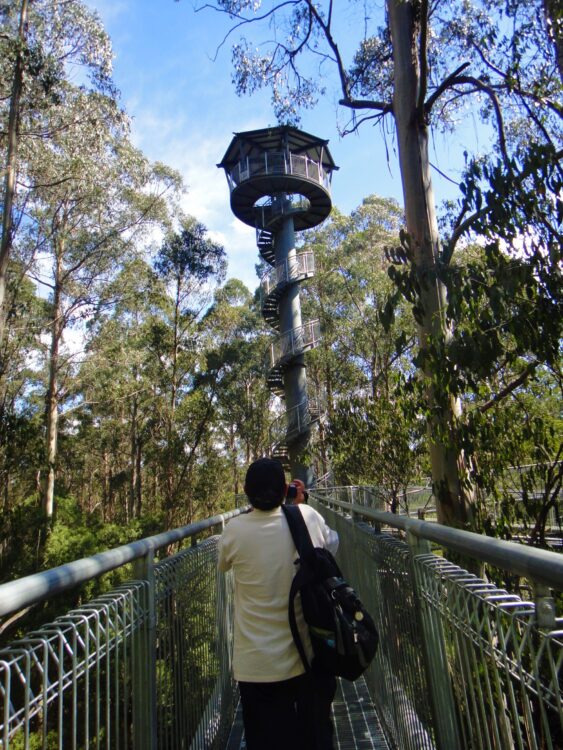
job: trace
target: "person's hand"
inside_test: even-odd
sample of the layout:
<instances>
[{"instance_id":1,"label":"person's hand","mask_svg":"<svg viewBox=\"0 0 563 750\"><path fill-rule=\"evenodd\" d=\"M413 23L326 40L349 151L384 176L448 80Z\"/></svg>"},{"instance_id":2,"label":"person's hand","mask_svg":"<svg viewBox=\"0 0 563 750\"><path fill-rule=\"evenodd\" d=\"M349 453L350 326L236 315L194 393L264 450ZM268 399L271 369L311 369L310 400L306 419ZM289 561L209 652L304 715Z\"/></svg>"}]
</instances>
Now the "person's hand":
<instances>
[{"instance_id":1,"label":"person's hand","mask_svg":"<svg viewBox=\"0 0 563 750\"><path fill-rule=\"evenodd\" d=\"M298 479L292 479L290 483L292 485L296 488L296 495L292 502L295 504L300 504L306 502L308 495L305 490L305 486L302 480Z\"/></svg>"}]
</instances>

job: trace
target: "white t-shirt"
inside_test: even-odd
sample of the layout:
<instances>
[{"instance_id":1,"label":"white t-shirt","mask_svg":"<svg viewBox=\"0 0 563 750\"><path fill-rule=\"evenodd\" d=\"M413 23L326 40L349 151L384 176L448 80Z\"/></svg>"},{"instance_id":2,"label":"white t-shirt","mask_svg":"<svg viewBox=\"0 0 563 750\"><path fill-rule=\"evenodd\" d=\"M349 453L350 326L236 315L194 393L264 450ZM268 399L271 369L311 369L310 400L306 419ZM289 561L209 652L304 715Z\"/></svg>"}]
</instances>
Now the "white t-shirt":
<instances>
[{"instance_id":1,"label":"white t-shirt","mask_svg":"<svg viewBox=\"0 0 563 750\"><path fill-rule=\"evenodd\" d=\"M298 556L283 512L279 507L271 511L254 510L233 519L228 523L220 539L218 568L221 572L233 568L235 584L235 618L233 667L235 680L253 682L271 682L289 679L302 674L305 670L291 634L288 616L289 592L297 567L294 563ZM310 506L301 504L300 508L315 547L325 547L334 554L338 546L338 534L328 527L321 515ZM311 657L311 647L298 596L295 601L296 619L307 654Z\"/></svg>"}]
</instances>

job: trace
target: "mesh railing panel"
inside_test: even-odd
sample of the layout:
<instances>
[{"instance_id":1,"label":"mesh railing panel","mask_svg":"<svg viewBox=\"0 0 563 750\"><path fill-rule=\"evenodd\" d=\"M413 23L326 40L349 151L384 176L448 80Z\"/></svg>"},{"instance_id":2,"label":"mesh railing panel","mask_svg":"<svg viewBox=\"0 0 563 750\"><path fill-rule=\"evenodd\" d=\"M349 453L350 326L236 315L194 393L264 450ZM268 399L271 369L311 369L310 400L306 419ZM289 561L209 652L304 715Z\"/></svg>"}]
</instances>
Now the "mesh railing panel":
<instances>
[{"instance_id":1,"label":"mesh railing panel","mask_svg":"<svg viewBox=\"0 0 563 750\"><path fill-rule=\"evenodd\" d=\"M0 695L3 703L0 730L0 747L4 750L26 748L128 748L132 746L132 723L134 711L133 685L148 679L143 666L135 658L146 617L146 584L133 582L96 599L17 641L0 653Z\"/></svg>"},{"instance_id":2,"label":"mesh railing panel","mask_svg":"<svg viewBox=\"0 0 563 750\"><path fill-rule=\"evenodd\" d=\"M547 631L537 627L534 604L491 584L435 555L429 555L416 559L416 573L426 608L442 626L442 633L449 658L450 673L464 747L479 748L563 748L563 716L560 688L560 674L563 655L563 620L558 622L559 630Z\"/></svg>"},{"instance_id":3,"label":"mesh railing panel","mask_svg":"<svg viewBox=\"0 0 563 750\"><path fill-rule=\"evenodd\" d=\"M358 523L321 504L313 503L341 538L338 557L344 571L375 618L381 638L379 651L366 676L372 698L389 740L398 748L465 748L473 750L555 750L563 747L563 709L561 701L560 678L563 659L563 619L557 618L552 629L538 627L535 604L505 591L454 564L439 554L425 553L390 534L376 532L368 524Z\"/></svg>"},{"instance_id":4,"label":"mesh railing panel","mask_svg":"<svg viewBox=\"0 0 563 750\"><path fill-rule=\"evenodd\" d=\"M380 637L380 642L376 657L365 676L378 715L388 737L401 750L422 750L433 747L433 731L425 672L422 660L421 632L416 619L416 603L408 547L388 535L374 535L369 527L360 528L338 513L321 506L315 505L331 527L337 530L340 540L337 558L344 574L356 589L369 612L374 616Z\"/></svg>"},{"instance_id":5,"label":"mesh railing panel","mask_svg":"<svg viewBox=\"0 0 563 750\"><path fill-rule=\"evenodd\" d=\"M217 549L219 537L212 537L196 547L183 551L159 564L155 567L157 635L157 703L158 749L182 750L186 748L211 750L224 747L231 727L235 708L235 687L230 666L232 653L232 575L217 574Z\"/></svg>"},{"instance_id":6,"label":"mesh railing panel","mask_svg":"<svg viewBox=\"0 0 563 750\"><path fill-rule=\"evenodd\" d=\"M197 545L177 553L154 566L154 611L149 581L131 581L72 611L0 651L0 749L5 750L101 749L108 750L155 747L159 750L214 750L225 746L234 715L236 692L231 669L232 639L232 575L217 574L218 537L212 537ZM151 704L151 692L156 696L156 711ZM155 732L155 745L149 737Z\"/></svg>"}]
</instances>

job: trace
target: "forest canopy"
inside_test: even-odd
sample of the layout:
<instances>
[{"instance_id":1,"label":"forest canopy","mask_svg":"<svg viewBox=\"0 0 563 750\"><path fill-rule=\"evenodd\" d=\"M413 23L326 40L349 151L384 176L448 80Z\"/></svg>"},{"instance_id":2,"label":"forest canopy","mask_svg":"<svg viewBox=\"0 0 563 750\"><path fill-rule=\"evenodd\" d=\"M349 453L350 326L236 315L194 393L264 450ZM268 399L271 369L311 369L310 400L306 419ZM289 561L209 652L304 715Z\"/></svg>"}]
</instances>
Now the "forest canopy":
<instances>
[{"instance_id":1,"label":"forest canopy","mask_svg":"<svg viewBox=\"0 0 563 750\"><path fill-rule=\"evenodd\" d=\"M433 487L441 521L509 538L524 527L533 543L545 546L547 516L557 506L561 483L561 149L561 17L551 2L387 2L387 14L374 13L381 3L348 3L367 12L353 52L340 53L336 4L307 2L262 3L226 0L213 4L252 39L233 39L234 82L241 95L269 85L280 122L295 122L299 107L313 105L329 86L314 65L334 66L341 106L352 114L347 130L392 118L405 189L403 206L374 192L347 216L335 208L324 225L301 234L300 250L314 252L316 274L302 288L303 311L321 322L322 341L307 357L307 378L324 406L306 457L318 477L329 473L336 484L376 486L387 509L405 510L408 486ZM281 407L266 387L262 360L271 335L260 313L259 296L226 274L226 254L198 218L181 211L182 178L173 166L151 162L132 142L129 122L111 75L111 43L97 16L78 0L19 0L0 9L0 140L4 168L0 265L0 576L6 580L231 508L249 462L271 450L271 426ZM468 155L458 199L440 209L432 200L428 142L432 128L448 131L467 106L496 134L489 153ZM255 53L263 21L273 42ZM67 75L71 63L85 71L79 86ZM367 143L378 131L363 132Z\"/></svg>"}]
</instances>

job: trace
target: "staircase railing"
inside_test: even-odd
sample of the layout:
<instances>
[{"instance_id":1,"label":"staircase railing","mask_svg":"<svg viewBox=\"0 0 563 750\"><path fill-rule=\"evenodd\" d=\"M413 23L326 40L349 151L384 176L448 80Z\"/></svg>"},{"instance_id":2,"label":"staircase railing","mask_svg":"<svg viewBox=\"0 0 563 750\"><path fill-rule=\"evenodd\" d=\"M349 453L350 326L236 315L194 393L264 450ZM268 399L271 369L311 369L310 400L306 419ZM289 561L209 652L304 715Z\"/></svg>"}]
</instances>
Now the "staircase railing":
<instances>
[{"instance_id":1,"label":"staircase railing","mask_svg":"<svg viewBox=\"0 0 563 750\"><path fill-rule=\"evenodd\" d=\"M285 261L280 265L269 270L261 279L261 300L263 305L266 298L280 286L289 282L301 280L315 274L315 264L314 253L311 251L304 251L296 254L294 258Z\"/></svg>"},{"instance_id":2,"label":"staircase railing","mask_svg":"<svg viewBox=\"0 0 563 750\"><path fill-rule=\"evenodd\" d=\"M266 354L265 364L268 369L276 367L290 359L317 345L321 338L320 327L320 321L316 319L307 322L301 326L283 333L276 337L270 345Z\"/></svg>"}]
</instances>

